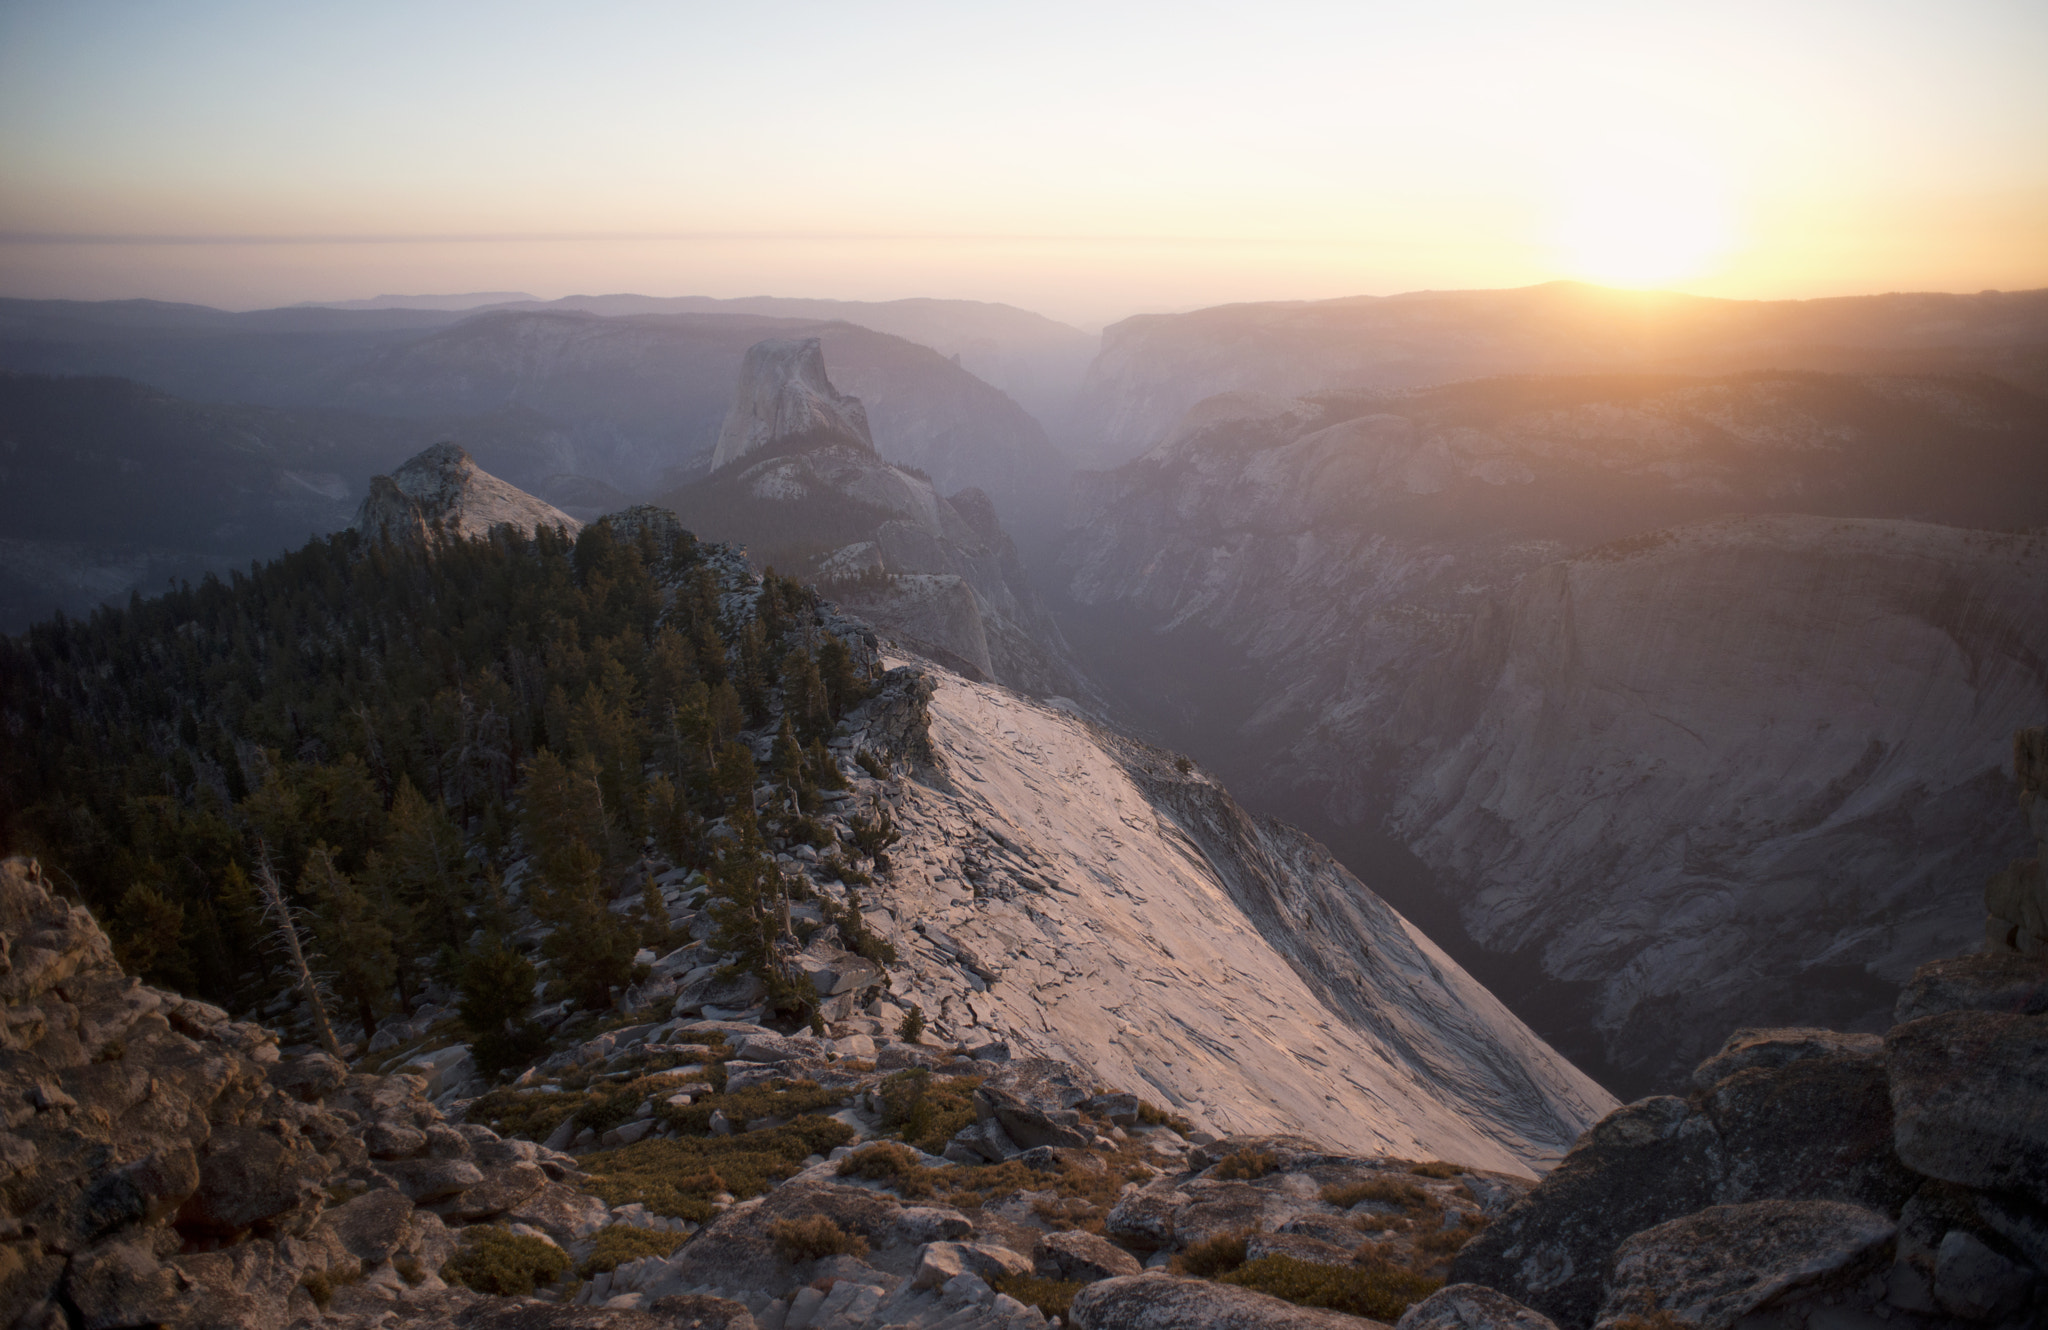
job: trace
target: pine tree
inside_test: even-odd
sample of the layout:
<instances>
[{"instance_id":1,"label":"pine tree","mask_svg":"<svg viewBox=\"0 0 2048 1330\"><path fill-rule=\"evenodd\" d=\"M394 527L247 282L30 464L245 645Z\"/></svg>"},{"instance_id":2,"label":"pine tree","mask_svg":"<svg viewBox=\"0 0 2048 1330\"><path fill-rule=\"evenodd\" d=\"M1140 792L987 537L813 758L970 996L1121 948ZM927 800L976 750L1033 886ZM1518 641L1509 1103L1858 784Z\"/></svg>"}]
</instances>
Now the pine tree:
<instances>
[{"instance_id":1,"label":"pine tree","mask_svg":"<svg viewBox=\"0 0 2048 1330\"><path fill-rule=\"evenodd\" d=\"M334 866L330 849L322 842L310 852L300 883L300 895L312 903L313 932L324 960L334 971L332 986L338 998L354 1004L365 1039L373 1032L389 1000L396 975L394 935L370 898Z\"/></svg>"}]
</instances>

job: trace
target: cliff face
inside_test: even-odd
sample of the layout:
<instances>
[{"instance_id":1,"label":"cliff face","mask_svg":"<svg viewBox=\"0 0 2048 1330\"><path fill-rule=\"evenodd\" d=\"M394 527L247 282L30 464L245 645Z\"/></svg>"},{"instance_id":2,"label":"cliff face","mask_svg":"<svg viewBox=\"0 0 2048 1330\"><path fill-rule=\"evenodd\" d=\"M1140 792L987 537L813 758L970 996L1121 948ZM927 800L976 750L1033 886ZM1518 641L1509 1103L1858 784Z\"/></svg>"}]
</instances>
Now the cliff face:
<instances>
[{"instance_id":1,"label":"cliff face","mask_svg":"<svg viewBox=\"0 0 2048 1330\"><path fill-rule=\"evenodd\" d=\"M1243 392L1205 402L1166 445L1084 486L1071 521L1067 568L1075 600L1151 628L1144 669L1168 676L1189 653L1239 661L1187 687L1196 723L1178 740L1223 762L1241 789L1337 824L1391 829L1442 878L1474 939L1539 961L1545 975L1593 982L1609 1053L1646 1080L1675 1073L1744 1011L1866 1024L1911 965L1960 944L2002 832L1962 836L2000 814L1993 773L2028 691L2047 687L2048 572L2040 539L1865 517L1874 512L2023 526L2048 520L2041 503L2038 408L1981 382L1764 375L1725 380L1504 381L1411 393L1282 400ZM1717 513L1790 509L1835 516L1709 520Z\"/></svg>"},{"instance_id":2,"label":"cliff face","mask_svg":"<svg viewBox=\"0 0 2048 1330\"><path fill-rule=\"evenodd\" d=\"M1664 1070L1704 1057L1714 1029L1744 1022L1821 1023L1881 1030L1893 990L1921 961L1975 944L1982 930L1981 881L2018 848L1998 771L2013 731L2037 713L2048 678L2048 540L1910 523L1783 517L1701 523L1545 566L1521 580L1500 617L1475 628L1457 659L1472 677L1418 688L1416 698L1477 687L1481 700L1468 719L1452 703L1413 734L1427 754L1408 775L1392 821L1414 850L1452 882L1469 932L1490 948L1536 950L1547 974L1599 984L1596 1020L1619 1059Z\"/></svg>"},{"instance_id":3,"label":"cliff face","mask_svg":"<svg viewBox=\"0 0 2048 1330\"><path fill-rule=\"evenodd\" d=\"M583 525L556 508L481 470L463 447L444 442L428 448L407 461L392 476L375 476L351 526L374 540L389 539L424 543L435 532L449 538L478 539L498 525L511 525L527 533L542 525L558 527L573 536Z\"/></svg>"}]
</instances>

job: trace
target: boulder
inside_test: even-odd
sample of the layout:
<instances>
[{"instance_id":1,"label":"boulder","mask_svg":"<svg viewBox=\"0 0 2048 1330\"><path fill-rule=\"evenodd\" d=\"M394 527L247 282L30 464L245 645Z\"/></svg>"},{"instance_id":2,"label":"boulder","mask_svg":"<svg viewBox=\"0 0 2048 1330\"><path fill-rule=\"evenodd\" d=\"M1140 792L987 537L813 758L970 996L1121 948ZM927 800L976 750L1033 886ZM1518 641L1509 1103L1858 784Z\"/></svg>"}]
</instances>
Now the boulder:
<instances>
[{"instance_id":1,"label":"boulder","mask_svg":"<svg viewBox=\"0 0 2048 1330\"><path fill-rule=\"evenodd\" d=\"M790 1282L791 1268L773 1242L772 1229L777 1220L799 1220L820 1215L879 1248L897 1240L897 1217L904 1206L888 1193L833 1182L791 1179L759 1199L735 1205L717 1216L668 1262L668 1272L647 1291L653 1294L682 1292L701 1285L728 1287L784 1287Z\"/></svg>"},{"instance_id":2,"label":"boulder","mask_svg":"<svg viewBox=\"0 0 2048 1330\"><path fill-rule=\"evenodd\" d=\"M1932 961L1917 968L1897 1000L1893 1019L1899 1024L1953 1011L1970 1010L2034 1016L2048 1011L2048 957L2006 953L1971 953Z\"/></svg>"},{"instance_id":3,"label":"boulder","mask_svg":"<svg viewBox=\"0 0 2048 1330\"><path fill-rule=\"evenodd\" d=\"M1173 1219L1175 1245L1184 1248L1227 1234L1273 1227L1306 1207L1300 1198L1278 1193L1244 1182L1197 1179L1184 1185L1190 1199L1176 1210Z\"/></svg>"},{"instance_id":4,"label":"boulder","mask_svg":"<svg viewBox=\"0 0 2048 1330\"><path fill-rule=\"evenodd\" d=\"M793 959L809 976L821 1000L862 991L879 983L884 975L880 966L858 955L835 946L813 944Z\"/></svg>"},{"instance_id":5,"label":"boulder","mask_svg":"<svg viewBox=\"0 0 2048 1330\"><path fill-rule=\"evenodd\" d=\"M749 1063L780 1063L795 1059L821 1059L827 1048L827 1043L809 1034L787 1036L764 1031L749 1035L739 1041L734 1053L734 1060Z\"/></svg>"},{"instance_id":6,"label":"boulder","mask_svg":"<svg viewBox=\"0 0 2048 1330\"><path fill-rule=\"evenodd\" d=\"M435 1207L443 1217L466 1223L479 1221L501 1215L522 1205L542 1191L550 1182L548 1175L539 1165L529 1162L516 1162L486 1170L481 1181Z\"/></svg>"},{"instance_id":7,"label":"boulder","mask_svg":"<svg viewBox=\"0 0 2048 1330\"><path fill-rule=\"evenodd\" d=\"M379 1169L418 1205L447 1200L475 1186L483 1180L482 1172L468 1160L425 1157L382 1164Z\"/></svg>"},{"instance_id":8,"label":"boulder","mask_svg":"<svg viewBox=\"0 0 2048 1330\"><path fill-rule=\"evenodd\" d=\"M325 1212L321 1221L351 1256L367 1265L385 1260L405 1245L411 1237L413 1204L402 1192L392 1188L380 1188L363 1194Z\"/></svg>"},{"instance_id":9,"label":"boulder","mask_svg":"<svg viewBox=\"0 0 2048 1330\"><path fill-rule=\"evenodd\" d=\"M146 1325L161 1319L176 1305L180 1290L177 1272L159 1262L143 1243L111 1243L78 1256L72 1263L65 1279L65 1295L77 1312L82 1330L112 1330L116 1327Z\"/></svg>"},{"instance_id":10,"label":"boulder","mask_svg":"<svg viewBox=\"0 0 2048 1330\"><path fill-rule=\"evenodd\" d=\"M1458 1253L1450 1269L1450 1283L1478 1283L1508 1294L1567 1327L1591 1324L1602 1302L1601 1277L1610 1255L1625 1237L1712 1203L1717 1180L1721 1142L1710 1118L1673 1097L1653 1097L1620 1107L1590 1129L1529 1197L1480 1233Z\"/></svg>"},{"instance_id":11,"label":"boulder","mask_svg":"<svg viewBox=\"0 0 2048 1330\"><path fill-rule=\"evenodd\" d=\"M1247 1240L1246 1257L1248 1261L1276 1255L1311 1264L1343 1267L1352 1265L1355 1252L1360 1243L1339 1244L1323 1238L1301 1233L1258 1232Z\"/></svg>"},{"instance_id":12,"label":"boulder","mask_svg":"<svg viewBox=\"0 0 2048 1330\"><path fill-rule=\"evenodd\" d=\"M1091 1088L1077 1070L1063 1063L1046 1059L1029 1059L997 1064L974 1093L977 1110L982 1120L998 1122L1008 1137L1023 1148L1041 1145L1087 1146L1094 1134L1086 1129L1076 1106L1092 1096Z\"/></svg>"},{"instance_id":13,"label":"boulder","mask_svg":"<svg viewBox=\"0 0 2048 1330\"><path fill-rule=\"evenodd\" d=\"M1157 1179L1141 1187L1127 1190L1105 1218L1104 1233L1143 1251L1172 1249L1176 1238L1175 1215L1193 1199L1168 1179Z\"/></svg>"},{"instance_id":14,"label":"boulder","mask_svg":"<svg viewBox=\"0 0 2048 1330\"><path fill-rule=\"evenodd\" d=\"M1367 1330L1382 1323L1329 1310L1301 1307L1269 1295L1221 1283L1158 1272L1107 1279L1088 1285L1074 1296L1068 1320L1078 1330Z\"/></svg>"},{"instance_id":15,"label":"boulder","mask_svg":"<svg viewBox=\"0 0 2048 1330\"><path fill-rule=\"evenodd\" d=\"M503 1215L502 1222L529 1225L546 1233L549 1238L566 1249L575 1241L590 1236L609 1222L609 1211L602 1201L563 1183L551 1181Z\"/></svg>"},{"instance_id":16,"label":"boulder","mask_svg":"<svg viewBox=\"0 0 2048 1330\"><path fill-rule=\"evenodd\" d=\"M1554 1321L1495 1290L1476 1284L1462 1283L1450 1285L1411 1305L1396 1324L1396 1330L1557 1330Z\"/></svg>"},{"instance_id":17,"label":"boulder","mask_svg":"<svg viewBox=\"0 0 2048 1330\"><path fill-rule=\"evenodd\" d=\"M2039 1108L2048 1098L2048 1015L2018 1015L1964 1010L1925 1017L1891 1029L1886 1038L1895 1139L1900 1160L1920 1173L1980 1190L2018 1193L2038 1204L2048 1201L2048 1118Z\"/></svg>"},{"instance_id":18,"label":"boulder","mask_svg":"<svg viewBox=\"0 0 2048 1330\"><path fill-rule=\"evenodd\" d=\"M1755 1065L1719 1079L1701 1105L1719 1135L1718 1166L1712 1201L1725 1205L1768 1198L1845 1200L1893 1213L1919 1183L1900 1163L1894 1149L1890 1091L1883 1063L1854 1046L1844 1054L1816 1052L1777 1066Z\"/></svg>"},{"instance_id":19,"label":"boulder","mask_svg":"<svg viewBox=\"0 0 2048 1330\"><path fill-rule=\"evenodd\" d=\"M1813 1028L1779 1028L1775 1029L1739 1029L1729 1036L1720 1051L1700 1064L1693 1073L1693 1083L1704 1090L1736 1072L1752 1067L1774 1068L1810 1058L1882 1060L1883 1038L1873 1034L1853 1034Z\"/></svg>"},{"instance_id":20,"label":"boulder","mask_svg":"<svg viewBox=\"0 0 2048 1330\"><path fill-rule=\"evenodd\" d=\"M925 1243L912 1277L912 1287L919 1289L934 1289L963 1274L972 1274L987 1283L1004 1276L1030 1275L1034 1268L1031 1260L1008 1248L992 1244L951 1242Z\"/></svg>"},{"instance_id":21,"label":"boulder","mask_svg":"<svg viewBox=\"0 0 2048 1330\"><path fill-rule=\"evenodd\" d=\"M1142 1266L1132 1254L1098 1236L1081 1230L1047 1233L1040 1239L1036 1267L1040 1273L1054 1279L1090 1282L1108 1278L1138 1274Z\"/></svg>"},{"instance_id":22,"label":"boulder","mask_svg":"<svg viewBox=\"0 0 2048 1330\"><path fill-rule=\"evenodd\" d=\"M1740 1205L1711 1207L1635 1234L1618 1247L1598 1325L1607 1326L1627 1318L1651 1318L1666 1311L1698 1330L1723 1330L1791 1288L1833 1276L1846 1277L1877 1260L1897 1229L1890 1219L1874 1210L1842 1202L1770 1200Z\"/></svg>"},{"instance_id":23,"label":"boulder","mask_svg":"<svg viewBox=\"0 0 2048 1330\"><path fill-rule=\"evenodd\" d=\"M1943 1238L1937 1250L1933 1297L1942 1312L1970 1321L1997 1321L2020 1309L2036 1281L2034 1275L1965 1230L1950 1230Z\"/></svg>"},{"instance_id":24,"label":"boulder","mask_svg":"<svg viewBox=\"0 0 2048 1330\"><path fill-rule=\"evenodd\" d=\"M321 1195L321 1184L330 1172L330 1164L306 1144L256 1126L217 1129L210 1137L199 1165L199 1185L179 1210L177 1222L181 1228L225 1236L282 1215Z\"/></svg>"},{"instance_id":25,"label":"boulder","mask_svg":"<svg viewBox=\"0 0 2048 1330\"><path fill-rule=\"evenodd\" d=\"M706 1295L680 1294L655 1299L646 1309L667 1330L755 1330L755 1320L745 1305L735 1301Z\"/></svg>"},{"instance_id":26,"label":"boulder","mask_svg":"<svg viewBox=\"0 0 2048 1330\"><path fill-rule=\"evenodd\" d=\"M1106 1119L1115 1125L1132 1126L1139 1120L1139 1100L1136 1095L1126 1092L1110 1092L1090 1097L1079 1105L1082 1112Z\"/></svg>"},{"instance_id":27,"label":"boulder","mask_svg":"<svg viewBox=\"0 0 2048 1330\"><path fill-rule=\"evenodd\" d=\"M340 1088L347 1079L348 1069L340 1060L322 1052L277 1062L271 1065L267 1074L271 1084L300 1102L313 1103L325 1098Z\"/></svg>"}]
</instances>

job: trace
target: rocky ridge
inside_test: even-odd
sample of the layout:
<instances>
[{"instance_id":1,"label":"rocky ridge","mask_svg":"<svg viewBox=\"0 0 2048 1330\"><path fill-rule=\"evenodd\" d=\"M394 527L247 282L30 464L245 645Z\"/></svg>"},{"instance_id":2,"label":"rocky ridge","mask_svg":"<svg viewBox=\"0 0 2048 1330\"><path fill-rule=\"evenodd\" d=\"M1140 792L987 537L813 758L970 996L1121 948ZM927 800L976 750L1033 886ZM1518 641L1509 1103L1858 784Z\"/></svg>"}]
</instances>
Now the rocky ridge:
<instances>
[{"instance_id":1,"label":"rocky ridge","mask_svg":"<svg viewBox=\"0 0 2048 1330\"><path fill-rule=\"evenodd\" d=\"M827 377L819 338L797 340L769 339L748 349L733 404L719 435L710 466L715 471L770 446L798 446L813 440L845 444L873 451L874 446L861 400L837 392Z\"/></svg>"}]
</instances>

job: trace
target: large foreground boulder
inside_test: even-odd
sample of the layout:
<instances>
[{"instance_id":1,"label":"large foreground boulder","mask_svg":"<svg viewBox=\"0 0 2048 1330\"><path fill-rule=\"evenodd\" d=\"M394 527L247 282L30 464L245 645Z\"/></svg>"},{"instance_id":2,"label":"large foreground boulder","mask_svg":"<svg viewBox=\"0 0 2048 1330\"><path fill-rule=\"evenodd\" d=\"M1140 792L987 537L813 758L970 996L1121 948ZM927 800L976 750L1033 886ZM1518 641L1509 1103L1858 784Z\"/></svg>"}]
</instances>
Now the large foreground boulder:
<instances>
[{"instance_id":1,"label":"large foreground boulder","mask_svg":"<svg viewBox=\"0 0 2048 1330\"><path fill-rule=\"evenodd\" d=\"M1396 1330L1556 1330L1554 1323L1539 1313L1492 1289L1473 1284L1454 1284L1441 1289L1409 1307L1397 1323Z\"/></svg>"}]
</instances>

